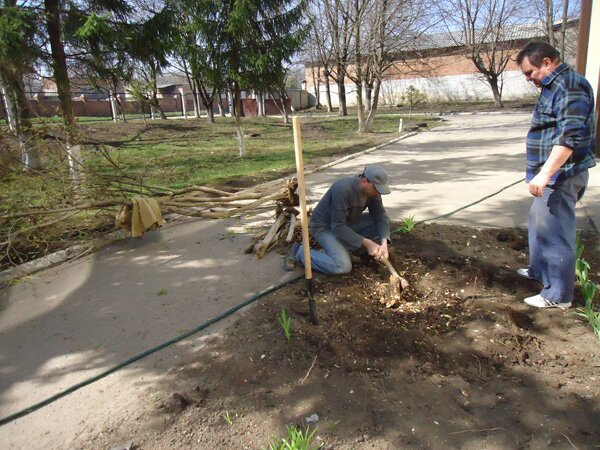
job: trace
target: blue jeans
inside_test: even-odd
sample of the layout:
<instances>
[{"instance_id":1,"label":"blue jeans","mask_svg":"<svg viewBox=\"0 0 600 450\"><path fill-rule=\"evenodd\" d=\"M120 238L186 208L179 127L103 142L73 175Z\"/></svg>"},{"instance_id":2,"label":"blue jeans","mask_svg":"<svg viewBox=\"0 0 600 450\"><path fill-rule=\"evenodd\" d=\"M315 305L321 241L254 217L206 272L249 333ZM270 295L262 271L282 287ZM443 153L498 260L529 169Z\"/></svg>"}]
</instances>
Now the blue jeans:
<instances>
[{"instance_id":1,"label":"blue jeans","mask_svg":"<svg viewBox=\"0 0 600 450\"><path fill-rule=\"evenodd\" d=\"M581 199L585 191L589 175L586 170L566 180L558 187L546 187L541 197L535 197L529 214L528 232L530 258L529 274L544 285L540 295L545 299L556 302L571 302L574 294L576 251L576 223L575 206L577 201Z\"/></svg>"},{"instance_id":2,"label":"blue jeans","mask_svg":"<svg viewBox=\"0 0 600 450\"><path fill-rule=\"evenodd\" d=\"M342 274L349 273L352 268L352 264L350 256L350 251L336 237L333 232L328 230L312 234L323 250L318 251L311 248L311 267L315 270L327 274ZM373 219L370 214L364 213L358 223L350 225L350 228L359 234L376 242L379 243L380 239L377 235L377 228ZM295 259L304 265L304 250L302 245L300 245L295 255Z\"/></svg>"}]
</instances>

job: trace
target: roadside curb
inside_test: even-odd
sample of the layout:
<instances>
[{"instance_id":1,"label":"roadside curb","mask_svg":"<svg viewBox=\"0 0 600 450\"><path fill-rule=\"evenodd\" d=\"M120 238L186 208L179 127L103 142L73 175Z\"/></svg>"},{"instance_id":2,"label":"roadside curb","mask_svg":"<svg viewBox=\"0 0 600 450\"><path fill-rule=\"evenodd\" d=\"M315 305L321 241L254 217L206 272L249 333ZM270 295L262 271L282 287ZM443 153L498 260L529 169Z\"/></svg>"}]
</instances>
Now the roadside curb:
<instances>
[{"instance_id":1,"label":"roadside curb","mask_svg":"<svg viewBox=\"0 0 600 450\"><path fill-rule=\"evenodd\" d=\"M5 270L0 272L0 286L8 284L14 280L54 266L64 262L76 259L102 247L129 237L126 231L120 230L106 236L94 239L88 243L76 245L63 250L58 251L45 256Z\"/></svg>"},{"instance_id":2,"label":"roadside curb","mask_svg":"<svg viewBox=\"0 0 600 450\"><path fill-rule=\"evenodd\" d=\"M132 238L125 230L119 230L106 236L95 239L85 244L80 244L45 256L5 270L0 272L0 287L10 283L16 279L44 270L68 261L73 260L107 245ZM349 155L316 168L305 172L305 175L309 175L333 166L379 149L417 134L416 132L411 132L393 139L389 141L356 153ZM241 192L248 191L258 188L280 183L290 177L283 177L241 191ZM180 224L176 222L172 222L165 226Z\"/></svg>"}]
</instances>

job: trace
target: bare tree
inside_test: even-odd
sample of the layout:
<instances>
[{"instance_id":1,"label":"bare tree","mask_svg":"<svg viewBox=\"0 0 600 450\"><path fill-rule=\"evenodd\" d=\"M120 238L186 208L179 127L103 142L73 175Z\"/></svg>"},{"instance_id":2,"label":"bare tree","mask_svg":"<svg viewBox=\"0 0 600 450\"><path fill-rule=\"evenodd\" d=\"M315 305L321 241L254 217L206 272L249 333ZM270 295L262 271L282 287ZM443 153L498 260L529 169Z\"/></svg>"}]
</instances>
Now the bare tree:
<instances>
[{"instance_id":1,"label":"bare tree","mask_svg":"<svg viewBox=\"0 0 600 450\"><path fill-rule=\"evenodd\" d=\"M356 87L357 116L358 118L358 132L362 134L365 130L365 107L363 97L363 87L365 83L363 56L363 42L369 40L372 30L367 27L366 31L362 26L369 11L369 5L374 5L374 3L367 0L352 0L348 13L351 19L352 25L352 30L351 37L353 41L354 71L348 71L348 76L354 83Z\"/></svg>"},{"instance_id":2,"label":"bare tree","mask_svg":"<svg viewBox=\"0 0 600 450\"><path fill-rule=\"evenodd\" d=\"M327 107L328 112L332 112L332 106L330 85L331 75L331 67L334 62L333 51L333 47L327 21L325 17L324 6L322 2L314 1L309 11L311 22L306 47L311 61L312 79L316 86L323 75L323 83L325 83Z\"/></svg>"},{"instance_id":3,"label":"bare tree","mask_svg":"<svg viewBox=\"0 0 600 450\"><path fill-rule=\"evenodd\" d=\"M432 13L434 2L413 0L327 0L322 2L314 2L312 9L312 24L310 44L320 50L318 67L323 69L325 77L330 73L337 83L340 94L340 115L344 115L345 103L344 79L350 79L356 87L356 97L359 133L371 132L374 118L377 114L382 82L399 71L404 74L415 73L430 65L423 60L418 50L421 38L429 29L436 16ZM319 73L311 62L311 73L314 84Z\"/></svg>"},{"instance_id":4,"label":"bare tree","mask_svg":"<svg viewBox=\"0 0 600 450\"><path fill-rule=\"evenodd\" d=\"M570 46L566 36L567 27L569 18L577 17L581 6L579 1L561 0L556 1L552 0L532 0L529 10L533 13L531 19L539 21L542 30L548 42L559 50L562 60L565 60L566 53ZM559 28L556 22L556 17L561 17L560 26ZM557 30L558 32L558 40L557 37Z\"/></svg>"},{"instance_id":5,"label":"bare tree","mask_svg":"<svg viewBox=\"0 0 600 450\"><path fill-rule=\"evenodd\" d=\"M321 66L319 62L319 57L315 46L313 42L309 42L305 47L305 53L307 58L307 62L310 66L311 75L311 79L313 82L313 88L316 101L315 107L318 109L322 108L320 92L321 88ZM313 33L309 31L309 36L311 36Z\"/></svg>"},{"instance_id":6,"label":"bare tree","mask_svg":"<svg viewBox=\"0 0 600 450\"><path fill-rule=\"evenodd\" d=\"M450 39L458 46L463 47L466 57L470 59L491 89L494 97L494 103L497 108L503 108L502 97L503 80L502 75L514 52L514 30L518 23L520 16L520 4L515 0L449 0L441 5L444 22L447 28Z\"/></svg>"},{"instance_id":7,"label":"bare tree","mask_svg":"<svg viewBox=\"0 0 600 450\"><path fill-rule=\"evenodd\" d=\"M345 84L351 49L352 27L349 11L352 0L322 0L324 18L331 37L331 41L335 65L334 70L329 70L328 75L336 82L338 90L339 106L338 114L341 116L347 116L347 106Z\"/></svg>"},{"instance_id":8,"label":"bare tree","mask_svg":"<svg viewBox=\"0 0 600 450\"><path fill-rule=\"evenodd\" d=\"M365 33L368 37L362 47L366 56L362 58L368 110L368 114L361 132L371 132L374 118L378 111L382 82L394 72L408 73L419 73L428 64L423 59L419 50L419 43L424 35L429 29L434 18L431 12L434 4L427 1L411 0L376 0L370 8L366 17Z\"/></svg>"}]
</instances>

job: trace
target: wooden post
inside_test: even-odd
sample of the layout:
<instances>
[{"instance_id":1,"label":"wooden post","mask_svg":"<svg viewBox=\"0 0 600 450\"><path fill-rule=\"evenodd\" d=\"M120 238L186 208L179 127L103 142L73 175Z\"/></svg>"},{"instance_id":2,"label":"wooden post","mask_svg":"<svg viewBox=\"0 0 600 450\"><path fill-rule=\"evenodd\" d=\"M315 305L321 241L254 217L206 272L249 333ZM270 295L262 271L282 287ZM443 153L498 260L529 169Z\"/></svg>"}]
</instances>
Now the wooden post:
<instances>
[{"instance_id":1,"label":"wooden post","mask_svg":"<svg viewBox=\"0 0 600 450\"><path fill-rule=\"evenodd\" d=\"M310 249L310 243L308 227L306 201L306 195L304 173L301 138L300 119L298 116L293 116L293 122L294 142L296 166L297 170L298 190L300 205L300 211L304 259L305 275L311 322L316 325L318 321L315 301L313 297L314 293L314 283L312 273Z\"/></svg>"}]
</instances>

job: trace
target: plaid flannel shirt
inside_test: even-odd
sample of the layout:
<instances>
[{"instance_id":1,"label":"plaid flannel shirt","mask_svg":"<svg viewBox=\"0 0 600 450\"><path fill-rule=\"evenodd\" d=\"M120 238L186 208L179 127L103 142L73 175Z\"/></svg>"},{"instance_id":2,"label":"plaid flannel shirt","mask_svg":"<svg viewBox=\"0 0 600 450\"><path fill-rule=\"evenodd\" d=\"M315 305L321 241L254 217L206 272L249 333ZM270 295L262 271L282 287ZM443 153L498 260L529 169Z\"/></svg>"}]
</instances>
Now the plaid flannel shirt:
<instances>
[{"instance_id":1,"label":"plaid flannel shirt","mask_svg":"<svg viewBox=\"0 0 600 450\"><path fill-rule=\"evenodd\" d=\"M537 175L548 158L554 146L559 145L570 148L573 152L567 161L552 177L548 185L560 184L564 180L586 169L595 166L594 147L595 138L594 131L594 97L592 89L587 80L564 63L541 81L542 89L532 117L531 126L527 136L527 163L526 178L528 182Z\"/></svg>"}]
</instances>

